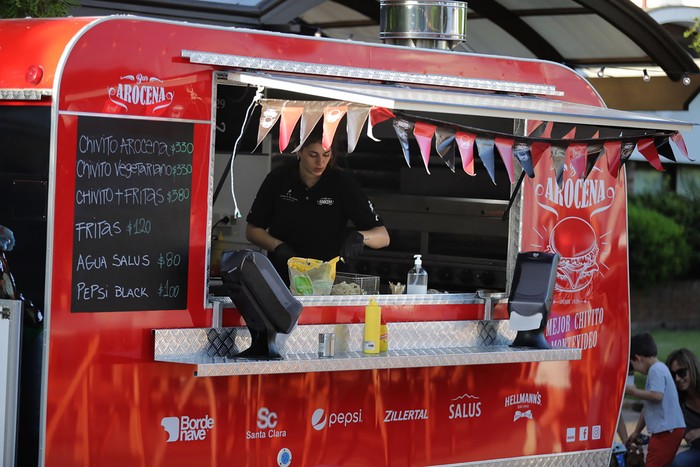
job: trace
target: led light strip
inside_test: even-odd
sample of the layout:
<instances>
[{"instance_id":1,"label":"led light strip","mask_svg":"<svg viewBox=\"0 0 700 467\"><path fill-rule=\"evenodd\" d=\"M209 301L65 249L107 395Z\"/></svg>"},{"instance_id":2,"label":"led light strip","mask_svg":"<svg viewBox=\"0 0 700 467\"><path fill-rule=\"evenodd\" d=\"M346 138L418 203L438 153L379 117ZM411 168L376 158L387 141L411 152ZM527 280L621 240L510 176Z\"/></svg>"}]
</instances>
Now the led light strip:
<instances>
[{"instance_id":1,"label":"led light strip","mask_svg":"<svg viewBox=\"0 0 700 467\"><path fill-rule=\"evenodd\" d=\"M43 96L52 96L52 89L34 89L30 90L26 89L2 89L0 92L0 100L41 100Z\"/></svg>"},{"instance_id":2,"label":"led light strip","mask_svg":"<svg viewBox=\"0 0 700 467\"><path fill-rule=\"evenodd\" d=\"M429 85L530 94L539 95L562 96L563 92L557 91L555 86L538 84L468 78L440 75L422 74L343 66L250 57L188 50L181 50L181 57L189 59L191 63L260 70L303 74L320 76L339 77Z\"/></svg>"}]
</instances>

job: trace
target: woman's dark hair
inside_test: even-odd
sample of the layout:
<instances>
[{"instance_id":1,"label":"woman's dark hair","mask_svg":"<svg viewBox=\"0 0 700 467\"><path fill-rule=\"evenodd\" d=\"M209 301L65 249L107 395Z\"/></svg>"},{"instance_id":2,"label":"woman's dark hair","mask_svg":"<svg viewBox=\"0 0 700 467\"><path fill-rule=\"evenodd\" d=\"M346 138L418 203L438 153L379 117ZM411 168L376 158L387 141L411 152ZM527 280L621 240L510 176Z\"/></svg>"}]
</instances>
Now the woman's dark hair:
<instances>
[{"instance_id":1,"label":"woman's dark hair","mask_svg":"<svg viewBox=\"0 0 700 467\"><path fill-rule=\"evenodd\" d=\"M687 368L690 383L688 392L698 394L700 394L700 388L699 369L700 365L696 356L689 350L685 348L681 348L671 352L666 359L666 365L670 368L673 362L677 362L680 367ZM680 394L682 400L684 398L684 394Z\"/></svg>"},{"instance_id":2,"label":"woman's dark hair","mask_svg":"<svg viewBox=\"0 0 700 467\"><path fill-rule=\"evenodd\" d=\"M345 153L343 147L343 143L345 140L339 124L339 127L334 137L331 147L332 154L328 166L331 168L337 168L338 166L337 162ZM321 120L314 128L301 145L299 151L314 143L322 144L323 136L323 125ZM299 146L298 142L294 147ZM348 146L346 142L344 146Z\"/></svg>"}]
</instances>

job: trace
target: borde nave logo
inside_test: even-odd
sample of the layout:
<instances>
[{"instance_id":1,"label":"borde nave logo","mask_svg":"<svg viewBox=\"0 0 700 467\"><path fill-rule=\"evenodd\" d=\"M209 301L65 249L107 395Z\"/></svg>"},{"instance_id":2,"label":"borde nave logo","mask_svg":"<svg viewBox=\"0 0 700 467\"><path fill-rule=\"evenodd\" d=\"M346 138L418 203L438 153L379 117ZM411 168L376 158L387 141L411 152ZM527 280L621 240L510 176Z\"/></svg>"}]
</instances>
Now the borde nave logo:
<instances>
[{"instance_id":1,"label":"borde nave logo","mask_svg":"<svg viewBox=\"0 0 700 467\"><path fill-rule=\"evenodd\" d=\"M193 418L186 416L177 417L173 416L169 417L165 417L161 420L161 424L168 437L166 441L169 443L180 441L200 441L205 439L214 425L214 419L206 415L201 418Z\"/></svg>"}]
</instances>

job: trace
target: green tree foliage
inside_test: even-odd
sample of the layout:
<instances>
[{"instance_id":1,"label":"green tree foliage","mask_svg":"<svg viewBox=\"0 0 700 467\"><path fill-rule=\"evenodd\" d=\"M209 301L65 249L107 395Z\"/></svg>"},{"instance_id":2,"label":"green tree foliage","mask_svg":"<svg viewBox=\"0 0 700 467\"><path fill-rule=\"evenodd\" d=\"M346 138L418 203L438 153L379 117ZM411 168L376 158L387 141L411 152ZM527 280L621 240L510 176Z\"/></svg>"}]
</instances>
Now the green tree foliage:
<instances>
[{"instance_id":1,"label":"green tree foliage","mask_svg":"<svg viewBox=\"0 0 700 467\"><path fill-rule=\"evenodd\" d=\"M684 237L690 249L690 265L687 273L687 277L700 278L700 197L696 196L689 197L683 196L674 192L666 192L662 194L644 194L633 197L632 199L635 204L654 210L671 219L683 228Z\"/></svg>"},{"instance_id":2,"label":"green tree foliage","mask_svg":"<svg viewBox=\"0 0 700 467\"><path fill-rule=\"evenodd\" d=\"M689 45L690 48L699 53L700 53L700 19L696 17L694 20L694 25L684 32L684 38L691 38L691 42Z\"/></svg>"},{"instance_id":3,"label":"green tree foliage","mask_svg":"<svg viewBox=\"0 0 700 467\"><path fill-rule=\"evenodd\" d=\"M630 204L628 211L629 222L628 226L630 259L630 272L631 282L634 287L643 287L651 284L659 285L686 275L690 265L690 258L691 248L686 240L685 229L671 218L640 204Z\"/></svg>"},{"instance_id":4,"label":"green tree foliage","mask_svg":"<svg viewBox=\"0 0 700 467\"><path fill-rule=\"evenodd\" d=\"M0 0L0 17L5 18L20 18L31 17L35 18L48 17L64 17L68 15L70 7L79 6L79 0Z\"/></svg>"}]
</instances>

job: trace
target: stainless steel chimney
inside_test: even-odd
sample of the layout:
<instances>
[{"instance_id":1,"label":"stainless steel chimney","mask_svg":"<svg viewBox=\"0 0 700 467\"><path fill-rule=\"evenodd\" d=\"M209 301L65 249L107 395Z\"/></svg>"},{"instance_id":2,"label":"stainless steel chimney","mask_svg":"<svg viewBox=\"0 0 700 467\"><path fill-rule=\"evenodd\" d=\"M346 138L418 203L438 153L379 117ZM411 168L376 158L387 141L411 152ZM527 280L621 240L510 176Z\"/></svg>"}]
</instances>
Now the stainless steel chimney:
<instances>
[{"instance_id":1,"label":"stainless steel chimney","mask_svg":"<svg viewBox=\"0 0 700 467\"><path fill-rule=\"evenodd\" d=\"M426 0L380 0L380 37L385 43L415 47L447 50L466 40L467 2L458 1Z\"/></svg>"}]
</instances>

